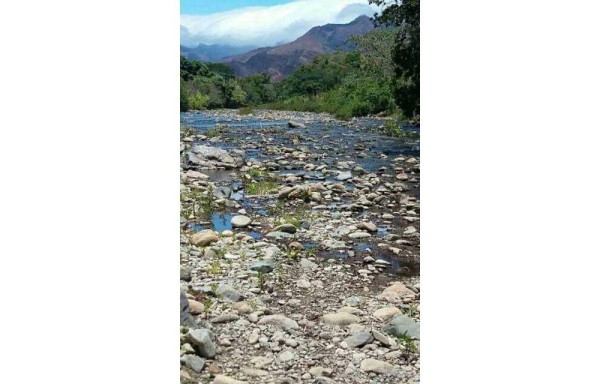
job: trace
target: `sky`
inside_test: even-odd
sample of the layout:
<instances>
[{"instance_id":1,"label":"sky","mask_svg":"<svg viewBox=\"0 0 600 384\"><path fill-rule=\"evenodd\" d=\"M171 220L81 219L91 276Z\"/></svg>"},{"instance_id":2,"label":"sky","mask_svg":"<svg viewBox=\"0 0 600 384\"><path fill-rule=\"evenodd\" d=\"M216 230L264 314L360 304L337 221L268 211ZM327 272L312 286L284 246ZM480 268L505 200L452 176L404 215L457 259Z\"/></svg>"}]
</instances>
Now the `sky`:
<instances>
[{"instance_id":1,"label":"sky","mask_svg":"<svg viewBox=\"0 0 600 384\"><path fill-rule=\"evenodd\" d=\"M226 0L222 1L208 0L181 0L180 36L182 45L192 47L202 44L213 44L254 47L272 46L292 41L301 36L313 27L330 23L347 23L364 14L371 16L376 10L375 6L370 6L367 0Z\"/></svg>"}]
</instances>

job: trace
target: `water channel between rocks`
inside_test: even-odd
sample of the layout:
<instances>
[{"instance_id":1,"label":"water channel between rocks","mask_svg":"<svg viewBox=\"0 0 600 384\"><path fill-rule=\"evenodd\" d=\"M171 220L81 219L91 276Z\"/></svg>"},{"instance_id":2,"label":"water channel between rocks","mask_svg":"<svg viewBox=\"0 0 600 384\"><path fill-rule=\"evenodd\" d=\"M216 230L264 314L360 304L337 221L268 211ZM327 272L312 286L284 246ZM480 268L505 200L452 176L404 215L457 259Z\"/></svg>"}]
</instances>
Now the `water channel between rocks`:
<instances>
[{"instance_id":1,"label":"water channel between rocks","mask_svg":"<svg viewBox=\"0 0 600 384\"><path fill-rule=\"evenodd\" d=\"M306 115L300 114L296 116L292 113L284 118L266 120L252 116L239 116L235 113L189 112L181 114L181 123L194 129L198 134L202 135L223 127L221 134L205 140L204 144L226 149L240 149L245 151L248 160L266 163L278 157L269 150L275 146L291 147L295 145L310 153L323 154L324 163L333 169L345 162L362 167L365 173L384 173L394 169L393 160L398 157L420 157L419 127L403 126L404 131L411 133L410 140L393 138L380 134L381 120L368 118L359 119L347 124L327 119L321 120L317 114L312 120L306 121ZM407 223L394 219L393 221L377 222L377 230L369 240L357 239L349 242L353 249L319 251L317 255L321 257L349 259L369 256L390 264L387 273L406 272L411 275L419 274L420 267L378 248L377 243L388 235L402 231ZM202 173L208 176L210 181L221 188L230 200L237 202L254 216L269 216L269 207L276 204L276 198L257 199L246 194L239 171L220 169L201 169ZM196 231L210 228L218 232L234 229L230 220L236 213L234 209L226 212L214 212L206 222L185 223L183 218L181 223ZM341 182L332 174L325 174L312 170L308 171L290 164L273 171L284 178L291 174L310 182ZM244 230L248 235L258 241L264 237L260 227ZM419 200L419 183L407 183L409 195ZM307 123L305 128L288 128L288 121L296 118ZM329 202L326 207L332 211L344 206L344 201ZM304 241L304 248L319 247L318 243ZM342 181L349 192L356 186L349 181ZM369 218L370 211L356 216ZM379 213L387 213L380 209Z\"/></svg>"}]
</instances>

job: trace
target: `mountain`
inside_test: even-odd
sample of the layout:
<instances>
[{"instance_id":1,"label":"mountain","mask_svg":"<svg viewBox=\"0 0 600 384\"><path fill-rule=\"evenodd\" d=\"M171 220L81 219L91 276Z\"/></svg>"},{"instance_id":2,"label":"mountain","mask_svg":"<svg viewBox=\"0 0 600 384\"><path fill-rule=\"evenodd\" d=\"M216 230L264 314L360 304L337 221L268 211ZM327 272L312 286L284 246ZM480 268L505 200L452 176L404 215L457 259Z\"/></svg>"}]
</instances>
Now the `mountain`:
<instances>
[{"instance_id":1,"label":"mountain","mask_svg":"<svg viewBox=\"0 0 600 384\"><path fill-rule=\"evenodd\" d=\"M207 62L218 62L229 56L236 55L250 51L257 47L237 47L226 45L219 45L215 44L213 45L199 44L198 46L193 48L180 45L180 54L187 58L187 59L196 60Z\"/></svg>"},{"instance_id":2,"label":"mountain","mask_svg":"<svg viewBox=\"0 0 600 384\"><path fill-rule=\"evenodd\" d=\"M331 24L315 27L293 42L274 47L259 48L246 53L225 58L223 62L231 66L237 76L247 76L264 72L270 74L273 80L278 81L291 74L296 68L322 54L332 53L338 50L351 50L355 47L347 40L353 35L362 35L374 29L373 21L368 16L361 16L348 24Z\"/></svg>"}]
</instances>

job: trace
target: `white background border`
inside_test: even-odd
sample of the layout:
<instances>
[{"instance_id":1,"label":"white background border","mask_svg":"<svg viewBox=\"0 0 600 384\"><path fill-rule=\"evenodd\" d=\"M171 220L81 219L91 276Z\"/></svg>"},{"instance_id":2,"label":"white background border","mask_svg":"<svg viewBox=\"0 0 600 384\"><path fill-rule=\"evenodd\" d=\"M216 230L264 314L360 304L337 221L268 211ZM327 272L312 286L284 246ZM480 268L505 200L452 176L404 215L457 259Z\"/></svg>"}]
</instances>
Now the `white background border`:
<instances>
[{"instance_id":1,"label":"white background border","mask_svg":"<svg viewBox=\"0 0 600 384\"><path fill-rule=\"evenodd\" d=\"M179 375L177 306L179 249L178 92L179 11L177 2L119 1L55 1L4 2L0 7L1 42L0 95L1 238L0 243L0 350L3 355L0 382L121 383L176 383ZM521 1L425 1L422 6L422 383L597 383L600 378L596 365L598 338L597 292L598 228L598 100L599 78L597 6L595 2Z\"/></svg>"}]
</instances>

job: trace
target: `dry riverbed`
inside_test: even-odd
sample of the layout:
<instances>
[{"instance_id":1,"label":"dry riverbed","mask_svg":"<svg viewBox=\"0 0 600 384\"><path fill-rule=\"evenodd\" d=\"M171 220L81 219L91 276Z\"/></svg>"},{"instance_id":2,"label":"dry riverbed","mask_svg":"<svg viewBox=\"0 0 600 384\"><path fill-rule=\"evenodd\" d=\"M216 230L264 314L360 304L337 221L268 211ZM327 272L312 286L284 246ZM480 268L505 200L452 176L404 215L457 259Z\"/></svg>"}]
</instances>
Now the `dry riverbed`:
<instances>
[{"instance_id":1,"label":"dry riverbed","mask_svg":"<svg viewBox=\"0 0 600 384\"><path fill-rule=\"evenodd\" d=\"M361 119L343 123L323 114L270 111L260 111L242 117L235 110L182 114L181 143L181 262L180 333L181 383L418 383L420 302L419 253L420 212L419 192L420 166L417 128L400 140L380 135L381 119Z\"/></svg>"}]
</instances>

